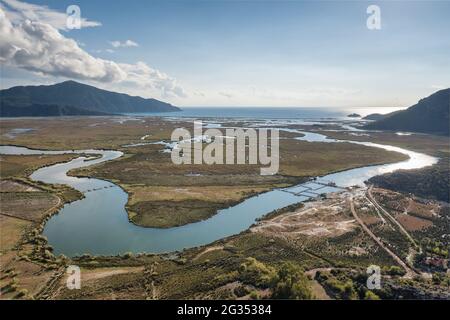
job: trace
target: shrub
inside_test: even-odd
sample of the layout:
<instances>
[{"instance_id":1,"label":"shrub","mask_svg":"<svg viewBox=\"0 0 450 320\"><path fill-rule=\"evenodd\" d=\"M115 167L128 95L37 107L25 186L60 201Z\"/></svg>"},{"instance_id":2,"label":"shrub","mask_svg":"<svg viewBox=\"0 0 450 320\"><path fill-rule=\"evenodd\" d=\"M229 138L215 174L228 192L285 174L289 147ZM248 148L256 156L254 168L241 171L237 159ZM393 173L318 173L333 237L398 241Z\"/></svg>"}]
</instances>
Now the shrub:
<instances>
[{"instance_id":1,"label":"shrub","mask_svg":"<svg viewBox=\"0 0 450 320\"><path fill-rule=\"evenodd\" d=\"M1 288L1 294L4 294L16 291L17 287L17 282L14 277L7 285Z\"/></svg>"},{"instance_id":2,"label":"shrub","mask_svg":"<svg viewBox=\"0 0 450 320\"><path fill-rule=\"evenodd\" d=\"M275 270L271 267L267 266L261 262L257 261L255 258L249 257L241 265L239 269L239 277L242 282L256 286L268 288L271 283L275 275Z\"/></svg>"},{"instance_id":3,"label":"shrub","mask_svg":"<svg viewBox=\"0 0 450 320\"><path fill-rule=\"evenodd\" d=\"M44 252L44 256L46 259L50 259L50 260L54 258L54 255L49 250L45 250Z\"/></svg>"},{"instance_id":4,"label":"shrub","mask_svg":"<svg viewBox=\"0 0 450 320\"><path fill-rule=\"evenodd\" d=\"M248 294L249 292L248 288L245 286L239 285L241 286L238 286L233 290L234 294L238 297L242 297Z\"/></svg>"},{"instance_id":5,"label":"shrub","mask_svg":"<svg viewBox=\"0 0 450 320\"><path fill-rule=\"evenodd\" d=\"M342 298L348 300L354 300L358 298L357 293L353 285L353 281L349 280L345 283L344 288L344 290L342 294Z\"/></svg>"},{"instance_id":6,"label":"shrub","mask_svg":"<svg viewBox=\"0 0 450 320\"><path fill-rule=\"evenodd\" d=\"M441 285L445 284L446 280L447 280L445 275L444 273L440 273L436 272L432 274L432 283L436 285Z\"/></svg>"},{"instance_id":7,"label":"shrub","mask_svg":"<svg viewBox=\"0 0 450 320\"><path fill-rule=\"evenodd\" d=\"M354 300L358 298L357 292L355 290L353 285L353 281L349 279L345 282L343 282L337 279L333 278L326 281L325 284L335 293L337 298L348 300Z\"/></svg>"},{"instance_id":8,"label":"shrub","mask_svg":"<svg viewBox=\"0 0 450 320\"><path fill-rule=\"evenodd\" d=\"M398 266L392 266L386 269L384 267L384 271L388 274L394 276L402 276L406 273L403 268L402 268Z\"/></svg>"},{"instance_id":9,"label":"shrub","mask_svg":"<svg viewBox=\"0 0 450 320\"><path fill-rule=\"evenodd\" d=\"M238 248L235 246L230 244L226 244L223 249L223 250L227 251L231 253L236 253L238 252Z\"/></svg>"},{"instance_id":10,"label":"shrub","mask_svg":"<svg viewBox=\"0 0 450 320\"><path fill-rule=\"evenodd\" d=\"M239 277L238 273L237 271L233 271L228 273L222 274L220 274L214 278L213 283L218 286L224 285L224 284L236 281Z\"/></svg>"},{"instance_id":11,"label":"shrub","mask_svg":"<svg viewBox=\"0 0 450 320\"><path fill-rule=\"evenodd\" d=\"M18 298L23 297L28 295L28 290L26 289L22 289L18 292L17 296Z\"/></svg>"},{"instance_id":12,"label":"shrub","mask_svg":"<svg viewBox=\"0 0 450 320\"><path fill-rule=\"evenodd\" d=\"M310 289L309 284L308 278L304 274L303 270L299 267L291 263L284 263L278 271L276 276L273 280L273 289L272 298L279 299L313 299L313 295Z\"/></svg>"},{"instance_id":13,"label":"shrub","mask_svg":"<svg viewBox=\"0 0 450 320\"><path fill-rule=\"evenodd\" d=\"M369 290L368 289L365 293L364 298L366 300L380 300L380 297L371 291Z\"/></svg>"},{"instance_id":14,"label":"shrub","mask_svg":"<svg viewBox=\"0 0 450 320\"><path fill-rule=\"evenodd\" d=\"M129 252L128 252L124 254L123 257L124 259L128 259L133 257L133 253Z\"/></svg>"},{"instance_id":15,"label":"shrub","mask_svg":"<svg viewBox=\"0 0 450 320\"><path fill-rule=\"evenodd\" d=\"M250 294L250 298L254 300L255 300L259 299L259 295L257 291L252 291Z\"/></svg>"},{"instance_id":16,"label":"shrub","mask_svg":"<svg viewBox=\"0 0 450 320\"><path fill-rule=\"evenodd\" d=\"M179 265L185 265L187 263L187 259L185 258L180 258L176 260L175 259L175 263L177 263Z\"/></svg>"}]
</instances>

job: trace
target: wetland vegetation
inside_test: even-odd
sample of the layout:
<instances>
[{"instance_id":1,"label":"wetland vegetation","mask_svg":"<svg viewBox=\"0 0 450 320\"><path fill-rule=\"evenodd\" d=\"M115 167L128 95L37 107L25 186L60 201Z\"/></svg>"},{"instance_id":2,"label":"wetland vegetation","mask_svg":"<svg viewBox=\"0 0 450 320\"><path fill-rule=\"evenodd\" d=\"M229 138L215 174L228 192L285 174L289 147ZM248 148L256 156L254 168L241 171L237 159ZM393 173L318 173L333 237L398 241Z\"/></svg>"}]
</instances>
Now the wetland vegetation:
<instances>
[{"instance_id":1,"label":"wetland vegetation","mask_svg":"<svg viewBox=\"0 0 450 320\"><path fill-rule=\"evenodd\" d=\"M2 295L7 298L95 299L104 298L168 299L191 298L213 299L218 298L296 298L371 299L397 297L405 287L401 272L395 272L396 262L353 222L347 229L335 228L352 219L350 210L344 199L326 198L322 209L308 220L304 217L298 226L295 217L309 207L295 205L269 215L248 230L203 246L165 254L124 254L116 256L82 255L70 258L53 254L52 249L40 234L44 223L63 203L83 197L77 191L61 185L48 185L32 181L28 176L36 168L72 159L74 154L45 156L1 156L2 230L7 230L8 238L2 238ZM167 121L156 118L123 119L115 117L80 118L76 123L67 119L23 120L7 120L1 130L1 144L16 144L45 149L67 149L65 141L69 141L70 149L89 148L114 148L125 152L124 156L115 160L72 171L72 175L102 178L120 185L130 195L127 207L130 221L143 226L166 228L206 219L222 208L233 205L251 196L276 188L290 186L313 176L365 165L401 161L405 155L347 143L327 143L327 154L321 152L321 142L294 141L295 135L286 133L280 144L281 161L279 176L259 176L258 166L192 165L177 167L168 162L170 154L162 152L164 146L156 144L128 147L124 145L143 141L152 142L167 140L172 128L180 125L181 121ZM411 218L399 221L410 228L417 240L427 230L434 230L433 240L448 232L442 226L448 207L438 203L430 202L419 209L411 209ZM395 252L402 258L407 259L409 244L407 238L389 235L391 227L384 225L377 212L369 206L359 205L360 216L379 235L394 245ZM364 269L370 264L379 264L383 269L390 288L384 292L367 291L362 285L367 277ZM428 281L416 279L418 290L407 291L411 297L432 295L443 298L442 284L446 276L440 276L439 280ZM64 265L74 263L82 267L83 289L74 291L65 289ZM448 152L442 144L437 146L433 136L419 136L416 147L435 155ZM292 216L293 221L285 220L291 229L280 231L260 228L267 223ZM33 127L33 130L11 138L4 134L16 127ZM427 266L425 260L438 251L432 247L428 256L416 256L415 268ZM432 219L418 224L414 219L421 213L438 212ZM73 139L73 131L82 124L82 139ZM395 135L387 136L392 141L405 146ZM392 209L384 197L378 199L387 208ZM410 198L399 193L397 201ZM328 229L319 233L318 224ZM380 142L375 135L369 138L375 142ZM445 248L446 243L440 243L437 248ZM18 218L10 213L22 213ZM33 211L23 209L32 205ZM57 136L51 130L58 130Z\"/></svg>"}]
</instances>

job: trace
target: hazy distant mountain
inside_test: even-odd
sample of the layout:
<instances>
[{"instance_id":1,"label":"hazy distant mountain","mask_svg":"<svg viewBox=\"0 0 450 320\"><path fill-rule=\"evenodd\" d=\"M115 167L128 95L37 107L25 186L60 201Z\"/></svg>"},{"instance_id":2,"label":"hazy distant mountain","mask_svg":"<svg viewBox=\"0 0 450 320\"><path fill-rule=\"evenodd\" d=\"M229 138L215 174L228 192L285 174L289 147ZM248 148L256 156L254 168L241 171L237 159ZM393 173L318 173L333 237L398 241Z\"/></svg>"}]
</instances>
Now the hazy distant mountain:
<instances>
[{"instance_id":1,"label":"hazy distant mountain","mask_svg":"<svg viewBox=\"0 0 450 320\"><path fill-rule=\"evenodd\" d=\"M394 112L386 115L381 119L369 124L365 125L365 129L407 131L450 135L449 128L450 92L450 88L448 88L435 93L426 98L422 99L416 104L405 110Z\"/></svg>"},{"instance_id":2,"label":"hazy distant mountain","mask_svg":"<svg viewBox=\"0 0 450 320\"><path fill-rule=\"evenodd\" d=\"M362 118L364 120L380 120L386 117L386 115L377 113L372 113L374 114L370 114Z\"/></svg>"},{"instance_id":3,"label":"hazy distant mountain","mask_svg":"<svg viewBox=\"0 0 450 320\"><path fill-rule=\"evenodd\" d=\"M159 112L180 111L180 109L169 104L155 99L145 99L141 97L108 91L73 81L67 81L53 85L29 86L19 86L0 91L0 99L1 105L0 116L43 116L66 115L96 115L147 112Z\"/></svg>"}]
</instances>

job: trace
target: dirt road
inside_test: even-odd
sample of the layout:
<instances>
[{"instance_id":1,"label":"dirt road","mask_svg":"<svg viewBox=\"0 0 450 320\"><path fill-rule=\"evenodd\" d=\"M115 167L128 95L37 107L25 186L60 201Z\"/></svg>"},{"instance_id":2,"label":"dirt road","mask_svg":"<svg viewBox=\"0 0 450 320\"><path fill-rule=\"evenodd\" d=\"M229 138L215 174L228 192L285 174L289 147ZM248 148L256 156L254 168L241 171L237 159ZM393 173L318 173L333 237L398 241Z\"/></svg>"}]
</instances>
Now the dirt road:
<instances>
[{"instance_id":1,"label":"dirt road","mask_svg":"<svg viewBox=\"0 0 450 320\"><path fill-rule=\"evenodd\" d=\"M367 191L368 195L368 199L372 202L374 206L383 212L388 218L392 223L394 223L407 238L416 248L420 248L412 237L396 219L376 201L372 194L372 192L373 186L370 186Z\"/></svg>"},{"instance_id":2,"label":"dirt road","mask_svg":"<svg viewBox=\"0 0 450 320\"><path fill-rule=\"evenodd\" d=\"M405 277L411 278L417 274L403 262L404 261L400 258L393 252L388 248L386 246L381 240L381 239L374 234L364 223L357 214L355 209L354 207L354 203L352 198L350 198L350 205L351 211L355 219L361 226L364 231L381 247L407 272L406 273Z\"/></svg>"}]
</instances>

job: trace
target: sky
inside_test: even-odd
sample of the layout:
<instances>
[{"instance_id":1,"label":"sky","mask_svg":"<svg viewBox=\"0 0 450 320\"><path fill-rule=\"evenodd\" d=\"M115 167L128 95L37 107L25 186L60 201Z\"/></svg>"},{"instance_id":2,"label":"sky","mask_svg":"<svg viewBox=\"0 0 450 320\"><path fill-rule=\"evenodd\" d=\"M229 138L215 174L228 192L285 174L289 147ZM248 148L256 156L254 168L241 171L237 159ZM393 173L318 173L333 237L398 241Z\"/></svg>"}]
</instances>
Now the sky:
<instances>
[{"instance_id":1,"label":"sky","mask_svg":"<svg viewBox=\"0 0 450 320\"><path fill-rule=\"evenodd\" d=\"M159 99L180 106L207 106L406 107L442 88L450 88L450 1L194 1L142 1L136 0L36 1L0 0L0 37L1 89L17 85L50 84L70 79L110 90ZM68 29L66 9L70 5L78 5L81 13L81 29ZM367 27L367 7L376 4L380 9L380 29L372 30Z\"/></svg>"}]
</instances>

